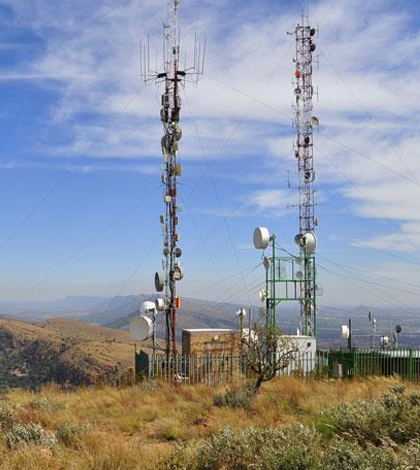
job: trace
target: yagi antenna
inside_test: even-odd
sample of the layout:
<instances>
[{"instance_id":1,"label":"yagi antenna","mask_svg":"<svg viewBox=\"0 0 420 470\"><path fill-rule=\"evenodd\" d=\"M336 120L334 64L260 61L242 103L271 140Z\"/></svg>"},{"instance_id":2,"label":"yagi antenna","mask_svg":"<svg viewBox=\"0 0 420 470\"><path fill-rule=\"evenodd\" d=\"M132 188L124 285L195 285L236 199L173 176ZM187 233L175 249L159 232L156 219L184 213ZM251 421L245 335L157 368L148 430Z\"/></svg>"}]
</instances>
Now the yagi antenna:
<instances>
[{"instance_id":1,"label":"yagi antenna","mask_svg":"<svg viewBox=\"0 0 420 470\"><path fill-rule=\"evenodd\" d=\"M146 41L140 43L140 76L145 83L152 82L165 82L166 70L171 61L169 57L173 52L173 47L177 48L178 60L178 66L182 62L179 60L180 38L180 34L177 17L179 1L175 0L169 0L168 9L168 18L163 24L162 44L163 62L163 71L158 71L158 56L156 48L155 68L151 68L150 53L150 36L148 33ZM198 83L204 73L207 44L205 37L202 43L198 41L196 32L195 31L193 52L191 61L190 63L187 51L184 52L183 63L183 69L178 69L179 78L179 82L183 85L187 82ZM174 42L174 33L176 34L176 41ZM176 30L174 31L174 25Z\"/></svg>"}]
</instances>

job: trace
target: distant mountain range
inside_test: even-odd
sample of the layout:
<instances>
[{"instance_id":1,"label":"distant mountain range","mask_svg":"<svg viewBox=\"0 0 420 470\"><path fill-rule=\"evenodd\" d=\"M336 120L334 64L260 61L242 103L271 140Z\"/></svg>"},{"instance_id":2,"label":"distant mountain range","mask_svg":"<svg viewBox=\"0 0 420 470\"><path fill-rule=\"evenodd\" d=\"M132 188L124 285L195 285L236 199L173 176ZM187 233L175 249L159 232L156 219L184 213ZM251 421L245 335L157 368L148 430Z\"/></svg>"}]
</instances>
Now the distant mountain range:
<instances>
[{"instance_id":1,"label":"distant mountain range","mask_svg":"<svg viewBox=\"0 0 420 470\"><path fill-rule=\"evenodd\" d=\"M7 315L33 322L41 321L55 317L65 317L112 328L127 330L130 320L139 313L141 303L147 300L154 300L155 295L140 294L134 295L112 297L72 296L52 301L22 302L12 302L0 301L0 315ZM403 309L399 311L389 308L377 309L366 306L359 306L355 308L332 307L322 306L319 310L317 323L319 346L324 347L339 347L344 345L340 338L340 326L352 318L353 329L356 343L361 346L368 346L370 342L371 327L367 319L368 310L372 310L375 314L377 319L377 334L390 334L391 324L402 324L403 332L400 336L400 344L415 345L420 345L420 317L416 311L408 311ZM183 328L233 328L237 326L235 312L242 306L238 304L220 303L192 298L183 298L182 307L177 318L178 340ZM291 310L288 303L281 312L279 323L286 333L295 333L298 325L296 311ZM163 334L162 328L157 332L162 338ZM254 313L254 318L258 317L258 313ZM163 321L157 323L162 327ZM393 318L391 323L391 314Z\"/></svg>"}]
</instances>

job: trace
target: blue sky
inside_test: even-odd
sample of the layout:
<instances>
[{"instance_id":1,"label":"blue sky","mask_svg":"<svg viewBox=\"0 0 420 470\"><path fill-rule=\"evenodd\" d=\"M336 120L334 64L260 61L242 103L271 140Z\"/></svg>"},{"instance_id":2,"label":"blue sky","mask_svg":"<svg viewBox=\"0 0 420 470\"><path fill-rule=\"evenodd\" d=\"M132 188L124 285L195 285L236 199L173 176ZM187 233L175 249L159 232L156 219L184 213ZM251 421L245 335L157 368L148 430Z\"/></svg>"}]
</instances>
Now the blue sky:
<instances>
[{"instance_id":1,"label":"blue sky","mask_svg":"<svg viewBox=\"0 0 420 470\"><path fill-rule=\"evenodd\" d=\"M153 292L153 273L160 266L161 250L159 215L163 209L160 185L160 150L159 91L152 85L144 87L139 76L138 42L150 32L152 44L160 47L160 30L167 2L153 0L97 1L0 0L0 215L0 299L50 299L68 295L118 295ZM314 109L321 122L315 150L318 197L320 278L324 289L321 305L417 306L420 293L420 208L420 161L418 157L420 92L416 80L420 71L419 3L400 0L323 0L310 3L311 20L320 30L318 45L320 67L313 76L320 93ZM186 275L179 288L182 295L258 304L255 292L264 275L262 269L249 272L260 260L260 254L251 247L254 227L264 224L277 234L283 245L294 250L293 237L297 231L296 192L287 185L288 173L293 187L297 167L292 152L293 139L292 114L293 39L285 33L293 30L302 10L302 2L286 1L181 0L182 47L191 52L195 30L207 38L208 50L205 76L198 86L188 85L183 95L181 158L185 168L180 187L182 210L180 229Z\"/></svg>"}]
</instances>

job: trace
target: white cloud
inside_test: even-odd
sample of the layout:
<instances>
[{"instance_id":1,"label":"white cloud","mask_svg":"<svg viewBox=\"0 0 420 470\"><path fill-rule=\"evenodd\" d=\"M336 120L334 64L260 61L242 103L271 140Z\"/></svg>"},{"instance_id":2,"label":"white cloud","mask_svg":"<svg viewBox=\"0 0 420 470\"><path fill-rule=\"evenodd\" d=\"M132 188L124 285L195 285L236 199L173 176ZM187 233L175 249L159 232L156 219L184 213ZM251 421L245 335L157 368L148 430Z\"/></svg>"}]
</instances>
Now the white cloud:
<instances>
[{"instance_id":1,"label":"white cloud","mask_svg":"<svg viewBox=\"0 0 420 470\"><path fill-rule=\"evenodd\" d=\"M266 189L262 190L258 190L250 194L247 199L247 204L256 208L260 213L264 213L273 216L279 216L283 215L291 210L293 205L298 203L297 197L294 191L290 191L273 189Z\"/></svg>"},{"instance_id":2,"label":"white cloud","mask_svg":"<svg viewBox=\"0 0 420 470\"><path fill-rule=\"evenodd\" d=\"M360 218L376 219L389 222L388 231L360 241L367 245L389 250L411 251L413 246L409 239L420 245L420 212L417 208L420 177L417 122L420 110L420 90L413 78L420 74L420 34L412 28L410 11L399 7L402 1L322 0L312 6L313 24L320 23L320 38L317 42L320 59L320 70L315 70L315 83L319 85L319 103L315 101L315 110L321 122L320 134L315 136L315 160L317 183L323 190L341 194L347 201L345 208ZM37 150L44 152L49 148L51 157L77 157L82 152L99 159L142 159L152 166L160 157L159 92L151 85L140 93L138 42L150 31L152 44L160 45L160 26L165 2L126 0L120 5L107 1L100 4L68 0L54 4L46 0L3 1L16 10L16 24L30 28L46 42L45 51L23 70L4 71L0 77L46 79L44 86L55 89L60 99L51 110L51 125L62 131L70 126L75 134L71 143L57 148L47 142ZM195 29L208 36L207 75L197 87L188 85L184 96L182 158L194 161L206 172L206 160L241 159L241 179L252 187L246 202L255 210L265 214L282 215L289 204L297 203L292 191L284 191L285 181L278 179L278 187L256 191L252 186L256 181L254 168L246 165L257 161L262 171L286 166L294 171L292 113L293 37L287 36L299 15L298 8L266 16L255 13L261 5L253 4L235 13L235 23L228 13L235 5L227 0L200 3L184 0L181 5L183 48L191 50ZM190 113L190 107L206 152L203 156ZM96 117L87 124L79 118L85 114Z\"/></svg>"}]
</instances>

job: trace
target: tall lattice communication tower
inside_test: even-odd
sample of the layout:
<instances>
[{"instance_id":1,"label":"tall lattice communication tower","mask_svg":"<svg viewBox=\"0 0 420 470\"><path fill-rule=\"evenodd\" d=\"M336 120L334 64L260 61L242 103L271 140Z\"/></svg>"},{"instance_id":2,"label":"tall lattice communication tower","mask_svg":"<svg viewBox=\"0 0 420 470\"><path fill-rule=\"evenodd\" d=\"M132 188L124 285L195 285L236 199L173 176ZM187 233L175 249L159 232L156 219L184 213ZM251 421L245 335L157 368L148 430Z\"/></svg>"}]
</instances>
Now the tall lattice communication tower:
<instances>
[{"instance_id":1,"label":"tall lattice communication tower","mask_svg":"<svg viewBox=\"0 0 420 470\"><path fill-rule=\"evenodd\" d=\"M314 129L319 126L319 119L313 115L313 102L314 90L312 81L313 65L313 56L316 46L313 40L316 30L310 26L307 17L302 16L302 23L297 25L293 33L287 33L295 36L296 54L293 61L295 66L294 76L295 114L296 139L294 145L294 154L298 163L299 187L299 232L294 239L299 248L299 256L291 254L278 243L275 235L270 233L266 227L257 227L254 232L254 245L256 249L269 250L268 255L264 257L263 265L266 271L266 289L259 289L259 298L265 303L266 325L276 326L278 307L286 302L299 302L299 326L297 334L316 337L316 302L317 288L315 254L317 243L315 229L318 224L315 214L315 193L314 184L315 176L313 156L313 147Z\"/></svg>"},{"instance_id":2,"label":"tall lattice communication tower","mask_svg":"<svg viewBox=\"0 0 420 470\"><path fill-rule=\"evenodd\" d=\"M178 17L178 12L180 0L168 0L167 18L163 25L163 70L151 69L150 63L149 40L146 45L141 45L141 63L142 75L145 82L153 81L157 84L163 84L164 91L162 95L160 115L163 126L164 134L161 141L163 160L161 180L163 185L163 194L165 205L165 213L160 218L163 235L163 251L162 270L155 273L155 285L157 292L163 292L163 297L156 300L156 310L163 312L165 319L165 335L166 343L165 348L167 356L176 355L176 321L177 311L181 306L181 301L177 294L177 282L183 278L183 271L179 260L182 255L182 251L178 244L180 239L178 230L179 220L177 199L178 191L177 184L182 172L178 154L182 131L180 124L181 101L180 90L187 81L198 82L203 72L204 67L205 47L198 46L195 41L193 58L190 66L187 66L187 56L181 67L180 56L180 35Z\"/></svg>"},{"instance_id":3,"label":"tall lattice communication tower","mask_svg":"<svg viewBox=\"0 0 420 470\"><path fill-rule=\"evenodd\" d=\"M300 329L305 335L316 336L316 280L315 253L317 242L315 231L317 224L314 211L315 207L315 194L314 185L315 175L313 157L313 146L314 128L319 125L318 119L313 116L313 103L314 89L312 81L313 67L313 54L316 48L313 39L316 33L316 29L310 26L306 17L302 15L302 24L297 24L294 32L296 45L295 66L295 115L296 137L294 152L298 163L299 181L299 232L295 239L300 248L300 257L302 265L302 280L300 284Z\"/></svg>"}]
</instances>

